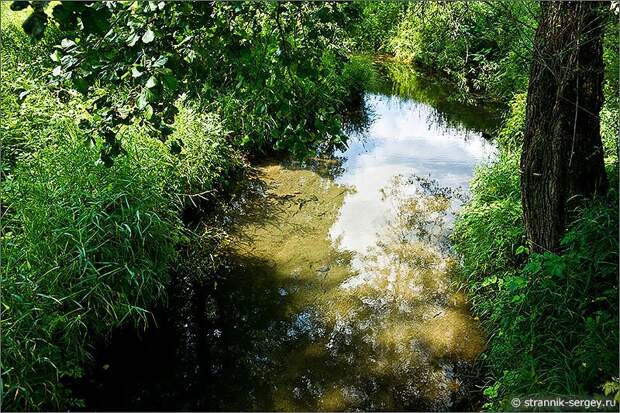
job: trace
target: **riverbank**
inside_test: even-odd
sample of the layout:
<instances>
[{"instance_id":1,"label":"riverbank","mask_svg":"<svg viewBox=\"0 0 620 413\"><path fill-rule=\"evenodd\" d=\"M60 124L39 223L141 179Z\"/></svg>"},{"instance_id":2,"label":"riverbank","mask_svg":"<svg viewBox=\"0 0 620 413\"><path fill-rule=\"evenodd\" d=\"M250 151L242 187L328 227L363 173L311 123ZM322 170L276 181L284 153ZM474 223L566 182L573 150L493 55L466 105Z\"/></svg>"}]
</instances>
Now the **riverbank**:
<instances>
[{"instance_id":1,"label":"riverbank","mask_svg":"<svg viewBox=\"0 0 620 413\"><path fill-rule=\"evenodd\" d=\"M606 195L581 205L573 213L573 219L562 242L563 252L536 254L528 250L522 219L519 167L525 110L525 94L516 97L503 128L498 132L499 155L497 160L478 169L472 182L472 197L458 218L452 241L462 260L461 277L463 285L471 298L473 312L480 317L491 339L479 363L486 373L484 394L488 401L484 408L491 410L511 410L510 400L517 396L543 397L549 394L572 395L587 398L619 397L617 381L618 313L618 159L617 98L610 96L602 112L602 127L610 189Z\"/></svg>"}]
</instances>

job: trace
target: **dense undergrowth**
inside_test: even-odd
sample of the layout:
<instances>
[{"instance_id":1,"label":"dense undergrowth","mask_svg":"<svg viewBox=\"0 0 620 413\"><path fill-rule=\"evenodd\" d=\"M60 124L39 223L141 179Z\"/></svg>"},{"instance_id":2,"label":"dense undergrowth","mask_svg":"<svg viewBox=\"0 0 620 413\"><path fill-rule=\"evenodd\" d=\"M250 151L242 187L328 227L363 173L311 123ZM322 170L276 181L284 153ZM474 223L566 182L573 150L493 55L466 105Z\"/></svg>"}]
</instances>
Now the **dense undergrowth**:
<instances>
[{"instance_id":1,"label":"dense undergrowth","mask_svg":"<svg viewBox=\"0 0 620 413\"><path fill-rule=\"evenodd\" d=\"M606 395L618 398L618 260L618 68L617 33L612 26L608 32L605 46L606 80L606 100L601 113L601 128L610 187L608 193L586 202L571 213L571 221L562 240L563 251L559 253L529 253L527 246L521 211L519 164L524 126L526 95L523 91L513 96L509 112L497 136L500 154L496 161L477 169L471 188L472 197L457 221L453 239L455 248L462 258L462 272L464 284L470 295L474 312L480 316L490 336L489 344L480 361L487 368L488 374L484 395L488 398L485 407L490 410L512 410L510 399L521 396L541 397Z\"/></svg>"},{"instance_id":2,"label":"dense undergrowth","mask_svg":"<svg viewBox=\"0 0 620 413\"><path fill-rule=\"evenodd\" d=\"M173 103L174 111L143 106L141 114L116 126L113 144L121 151L110 161L102 156L110 146L109 136L95 128L109 112L93 111L93 102L102 97L114 101L115 109L130 101L136 85L102 79L94 84L92 94L79 93L71 82L58 78L55 47L66 35L49 23L40 41L32 42L20 27L28 12L13 12L2 3L2 95L0 100L2 148L2 410L67 409L81 406L64 384L83 375L94 343L118 326L132 323L139 329L154 321L149 309L166 298L172 269L181 265L179 250L190 251L193 245L215 247L217 234L196 234L183 223L184 210L204 207L202 200L217 197L244 171L246 154L258 155L274 149L305 157L323 146L343 145L340 111L363 90L366 73L337 46L321 49L313 46L340 30L319 5L288 6L277 12L278 24L269 16L275 9L244 13L253 4L201 4L195 7L213 7L217 33L202 33L208 44L197 58L211 65L192 81ZM192 12L179 2L150 19L161 24L159 35L183 22L165 20ZM175 115L166 140L152 126L156 110ZM129 73L137 78L150 67L158 68L165 59L148 66L132 65ZM303 33L294 38L296 17L307 20ZM131 20L163 8L130 11ZM153 79L141 91L155 91ZM313 31L312 18L322 18ZM205 277L198 268L192 277ZM123 43L118 50L133 51ZM147 39L149 48L159 40ZM217 256L201 250L201 256ZM234 23L226 17L236 15Z\"/></svg>"},{"instance_id":3,"label":"dense undergrowth","mask_svg":"<svg viewBox=\"0 0 620 413\"><path fill-rule=\"evenodd\" d=\"M530 254L526 247L525 232L522 222L519 182L519 150L510 150L518 144L500 146L501 153L498 160L477 170L472 186L472 198L463 210L457 222L453 240L456 251L461 255L464 284L470 295L474 312L480 316L491 338L481 361L489 373L484 393L488 400L486 407L491 410L511 410L510 399L519 396L547 397L603 394L605 385L617 381L618 349L618 238L617 233L618 223L617 160L613 152L608 158L608 171L612 187L609 193L583 205L577 210L562 243L564 250L561 254ZM514 129L511 118L499 136L520 137L520 129ZM613 134L606 137L608 148L618 144ZM522 116L522 104L516 103L517 116Z\"/></svg>"},{"instance_id":4,"label":"dense undergrowth","mask_svg":"<svg viewBox=\"0 0 620 413\"><path fill-rule=\"evenodd\" d=\"M348 103L357 101L372 76L367 59L347 57L349 44L362 53L389 53L396 59L439 72L451 80L462 97L509 102L510 110L496 136L500 153L497 160L478 169L471 187L473 196L458 219L452 241L462 260L462 275L475 312L483 322L491 339L480 361L487 373L484 393L488 409L511 409L507 402L517 395L588 395L618 391L618 98L618 30L607 30L605 42L605 104L601 113L601 126L611 190L573 211L561 254L533 254L527 250L522 217L518 171L525 112L527 76L537 5L533 2L402 2L362 3L356 25L347 20L355 10L343 9L340 24L319 5L287 4L283 10L236 3L214 5L204 3L201 7L216 7L208 30L198 23L197 36L209 46L177 67L189 69L185 78L172 82L167 71L154 80L142 74L157 63L167 31L156 32L145 47L158 59L148 64L133 64L132 48L120 37L107 46L127 53L118 72L133 83L95 82L95 96L79 94L66 80L46 81L58 66L48 57L65 35L50 24L40 42L31 42L19 26L25 14L9 12L7 3L2 3L2 70L0 104L2 219L2 409L7 410L66 409L81 405L62 384L83 374L93 342L119 325L132 323L143 328L152 318L148 309L165 298L171 270L179 261L179 249L206 244L182 222L183 210L201 205L198 201L224 190L245 167L245 155L258 156L274 149L305 157L323 148L344 145L341 114ZM101 162L106 140L86 124L96 124L92 101L103 95L139 104L139 116L121 125L116 137L123 148L110 167ZM167 108L155 108L157 97L147 90L166 79L175 85L175 97ZM165 141L149 126L154 112L176 112ZM148 18L165 28L170 17L192 15L180 5L174 15L136 12L131 18Z\"/></svg>"}]
</instances>

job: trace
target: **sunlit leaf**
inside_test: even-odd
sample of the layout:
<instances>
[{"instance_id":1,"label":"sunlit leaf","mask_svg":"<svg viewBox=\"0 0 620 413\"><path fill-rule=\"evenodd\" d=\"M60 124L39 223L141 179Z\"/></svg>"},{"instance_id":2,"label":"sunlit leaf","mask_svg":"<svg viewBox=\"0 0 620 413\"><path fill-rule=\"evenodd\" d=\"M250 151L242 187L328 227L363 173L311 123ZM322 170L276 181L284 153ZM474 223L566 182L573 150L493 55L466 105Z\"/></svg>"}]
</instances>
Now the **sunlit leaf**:
<instances>
[{"instance_id":1,"label":"sunlit leaf","mask_svg":"<svg viewBox=\"0 0 620 413\"><path fill-rule=\"evenodd\" d=\"M146 44L150 43L154 40L155 36L153 31L150 29L148 29L144 34L142 37L142 42Z\"/></svg>"}]
</instances>

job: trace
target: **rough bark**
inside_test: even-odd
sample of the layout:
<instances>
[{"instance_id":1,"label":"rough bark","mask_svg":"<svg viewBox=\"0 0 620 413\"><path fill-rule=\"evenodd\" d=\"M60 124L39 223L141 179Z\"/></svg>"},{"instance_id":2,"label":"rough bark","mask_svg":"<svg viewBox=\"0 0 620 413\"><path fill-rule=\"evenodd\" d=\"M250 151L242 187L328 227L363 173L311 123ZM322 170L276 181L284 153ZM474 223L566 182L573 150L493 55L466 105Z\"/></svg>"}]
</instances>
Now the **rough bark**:
<instances>
[{"instance_id":1,"label":"rough bark","mask_svg":"<svg viewBox=\"0 0 620 413\"><path fill-rule=\"evenodd\" d=\"M603 99L602 83L603 79L602 36L603 31L600 4L592 2L557 1L553 2L541 2L541 17L534 41L534 51L529 83L526 114L526 127L521 163L521 193L524 217L528 237L535 251L557 251L570 213L580 201L607 190L607 185L600 132L599 114Z\"/></svg>"}]
</instances>

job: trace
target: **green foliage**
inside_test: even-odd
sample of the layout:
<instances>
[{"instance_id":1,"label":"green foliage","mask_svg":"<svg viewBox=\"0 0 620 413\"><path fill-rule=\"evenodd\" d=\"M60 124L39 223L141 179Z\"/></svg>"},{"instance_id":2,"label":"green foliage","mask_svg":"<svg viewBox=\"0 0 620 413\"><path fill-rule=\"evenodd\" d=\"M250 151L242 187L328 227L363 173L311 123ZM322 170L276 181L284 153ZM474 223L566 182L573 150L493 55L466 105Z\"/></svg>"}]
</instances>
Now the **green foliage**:
<instances>
[{"instance_id":1,"label":"green foliage","mask_svg":"<svg viewBox=\"0 0 620 413\"><path fill-rule=\"evenodd\" d=\"M170 152L175 153L175 161L180 181L178 190L182 196L188 196L191 200L192 196L201 196L203 192L212 190L216 186L224 183L234 171L242 166L240 154L230 144L227 139L227 134L218 115L213 113L202 113L197 105L182 100L177 103L178 112L174 125L174 130L167 144L170 148Z\"/></svg>"},{"instance_id":2,"label":"green foliage","mask_svg":"<svg viewBox=\"0 0 620 413\"><path fill-rule=\"evenodd\" d=\"M603 385L603 389L605 396L611 397L618 402L620 402L620 381L617 377L612 380L607 382Z\"/></svg>"},{"instance_id":3,"label":"green foliage","mask_svg":"<svg viewBox=\"0 0 620 413\"><path fill-rule=\"evenodd\" d=\"M342 147L345 138L341 131L341 117L338 111L342 109L347 93L338 75L342 69L343 59L328 50L321 53L315 66L310 66L310 62L306 62L294 71L266 60L248 58L247 67L248 72L234 87L223 89L215 102L216 108L241 147L252 152L265 151L271 148L287 151L298 157L303 157L314 154L320 146L334 145ZM265 62L265 67L250 62ZM300 54L296 59L301 63L304 59Z\"/></svg>"},{"instance_id":4,"label":"green foliage","mask_svg":"<svg viewBox=\"0 0 620 413\"><path fill-rule=\"evenodd\" d=\"M493 105L482 105L470 96L465 95L454 89L455 85L449 83L450 87L446 87L446 80L425 75L412 66L389 58L377 67L386 74L370 82L368 86L369 90L381 93L393 94L427 104L437 109L434 120L441 125L483 131L490 134L495 132L499 118L499 109ZM389 81L377 81L380 79L389 79Z\"/></svg>"},{"instance_id":5,"label":"green foliage","mask_svg":"<svg viewBox=\"0 0 620 413\"><path fill-rule=\"evenodd\" d=\"M520 152L523 144L523 134L525 130L525 115L527 94L523 92L514 95L510 103L509 108L503 126L497 135L497 142L503 151L514 154Z\"/></svg>"},{"instance_id":6,"label":"green foliage","mask_svg":"<svg viewBox=\"0 0 620 413\"><path fill-rule=\"evenodd\" d=\"M373 61L367 56L357 55L359 56L352 56L344 66L341 77L343 84L348 86L346 88L351 95L352 98L360 98L364 91L368 90L373 84L377 82Z\"/></svg>"},{"instance_id":7,"label":"green foliage","mask_svg":"<svg viewBox=\"0 0 620 413\"><path fill-rule=\"evenodd\" d=\"M241 165L240 156L229 142L218 115L207 113L186 99L177 102L173 136L165 144L154 138L138 123L120 128L118 138L126 152L108 169L100 161L101 144L79 125L92 120L87 100L74 91L37 81L51 71L48 47L58 39L56 31L49 29L39 43L31 43L19 27L19 18L5 22L6 4L2 4L3 22L3 59L0 133L2 137L2 289L2 409L10 410L66 409L81 405L62 385L65 380L81 376L93 342L122 323L146 324L152 304L163 297L170 268L176 261L178 245L186 242L187 236L180 219L180 210L187 201L187 196L205 193L220 185Z\"/></svg>"},{"instance_id":8,"label":"green foliage","mask_svg":"<svg viewBox=\"0 0 620 413\"><path fill-rule=\"evenodd\" d=\"M100 148L86 144L83 131L68 117L73 112L57 113L67 108L61 105L50 115L58 121L40 129L23 127L24 142L36 141L42 132L48 134L45 145L23 155L2 184L4 212L2 247L3 266L2 327L3 356L2 360L3 408L20 410L59 409L80 405L60 384L64 379L81 376L91 342L124 322L146 323L153 303L164 296L170 266L175 263L177 246L188 239L178 213L187 200L221 186L234 170L242 166L239 154L227 144L226 136L216 115L199 113L195 105L183 101L179 104L173 137L165 144L141 132L138 125L126 127L118 134L126 151L109 169L99 161ZM173 154L169 147L180 141L184 142L179 154Z\"/></svg>"},{"instance_id":9,"label":"green foliage","mask_svg":"<svg viewBox=\"0 0 620 413\"><path fill-rule=\"evenodd\" d=\"M520 207L513 193L492 195L490 173L485 176L478 173L478 184L484 183L484 191L474 189L475 196L460 217L454 239L456 249L463 257L463 276L471 296L474 310L480 316L492 337L481 362L489 368L490 378L485 393L489 400L487 409L510 409L508 403L512 397L528 395L548 396L552 394L585 395L601 392L601 385L617 375L618 317L617 294L618 250L617 227L617 194L614 190L606 199L600 199L581 209L562 242L564 249L562 254L530 254L523 244L523 228L520 224ZM498 172L503 160L492 168ZM518 185L513 184L511 192L518 191Z\"/></svg>"},{"instance_id":10,"label":"green foliage","mask_svg":"<svg viewBox=\"0 0 620 413\"><path fill-rule=\"evenodd\" d=\"M499 390L497 397L490 399L493 406L498 407L516 395L546 395L553 394L586 395L601 392L601 385L617 375L618 357L618 333L617 274L618 268L617 209L617 194L613 193L608 199L597 201L582 210L563 240L564 252L560 255L548 253L531 255L522 270L515 270L514 275L502 277L503 286L498 285L481 307L492 313L491 319L496 327L495 336L486 356L497 378L496 386Z\"/></svg>"},{"instance_id":11,"label":"green foliage","mask_svg":"<svg viewBox=\"0 0 620 413\"><path fill-rule=\"evenodd\" d=\"M606 98L606 104L610 103L617 108L618 104L618 93L619 89L620 69L618 46L620 43L620 34L618 30L618 8L615 13L609 13L604 16L607 20L603 38L603 57L605 66L604 87L604 94Z\"/></svg>"},{"instance_id":12,"label":"green foliage","mask_svg":"<svg viewBox=\"0 0 620 413\"><path fill-rule=\"evenodd\" d=\"M600 113L601 123L601 133L604 149L606 166L610 176L610 186L617 186L617 177L612 174L613 169L618 163L618 140L620 132L618 120L620 119L620 104L619 100L620 86L618 82L620 68L618 44L620 40L618 31L617 18L613 20L614 15L611 15L612 20L607 26L604 34L603 55L605 67L604 82L604 103Z\"/></svg>"},{"instance_id":13,"label":"green foliage","mask_svg":"<svg viewBox=\"0 0 620 413\"><path fill-rule=\"evenodd\" d=\"M92 341L124 322L147 323L151 304L164 296L170 266L176 263L178 245L188 240L178 213L189 202L225 184L242 164L240 150L257 153L275 148L304 158L320 149L344 146L341 111L375 81L369 58L347 56L350 43L362 52L391 52L399 59L444 73L465 93L511 100L510 111L497 138L501 153L497 161L480 167L472 184L472 196L455 225L454 244L462 259L462 273L476 311L492 337L482 361L488 367L487 408L504 408L510 397L527 394L617 392L618 196L616 190L580 208L563 240L562 254L529 254L521 218L518 164L525 117L525 90L536 8L535 2L369 2L361 3L264 2L53 2L18 1L2 5L2 78L0 83L2 224L2 408L19 410L62 409L79 406L61 382L80 376ZM601 130L612 189L617 187L618 147L618 26L609 24L605 40L605 104L601 113ZM438 106L447 102L435 97L428 85L417 84L398 92ZM390 65L394 78L411 76L411 71ZM194 257L183 271L195 270ZM212 256L207 246L200 254Z\"/></svg>"},{"instance_id":14,"label":"green foliage","mask_svg":"<svg viewBox=\"0 0 620 413\"><path fill-rule=\"evenodd\" d=\"M469 277L478 277L467 283L473 291L484 291L487 286L497 282L498 276L522 261L516 254L517 249L525 243L525 234L522 222L522 213L520 201L519 176L513 172L518 168L518 156L504 155L494 162L478 168L471 186L472 198L464 207L456 224L453 237L457 252L463 256L464 273Z\"/></svg>"},{"instance_id":15,"label":"green foliage","mask_svg":"<svg viewBox=\"0 0 620 413\"><path fill-rule=\"evenodd\" d=\"M371 51L378 52L388 52L388 41L394 36L400 19L407 8L406 2L395 1L373 2L365 2L360 2L361 15L358 22L351 31L351 36L354 41L356 49L363 52Z\"/></svg>"},{"instance_id":16,"label":"green foliage","mask_svg":"<svg viewBox=\"0 0 620 413\"><path fill-rule=\"evenodd\" d=\"M23 33L19 23L23 19L20 13L9 12L8 3L1 3L0 8L2 19L2 46L0 50L0 58L2 65L0 88L0 142L2 149L0 176L8 174L18 157L30 153L48 142L52 130L62 127L58 125L71 117L80 118L80 111L77 105L72 106L68 115L59 117L56 108L60 103L60 93L54 94L44 85L38 84L37 79L51 72L48 54L49 47L57 40L57 33L51 29L40 42L33 45ZM33 127L43 132L37 139L27 140L25 138ZM71 95L62 93L63 100L71 99Z\"/></svg>"},{"instance_id":17,"label":"green foliage","mask_svg":"<svg viewBox=\"0 0 620 413\"><path fill-rule=\"evenodd\" d=\"M68 124L54 135L55 142L18 164L14 174L3 184L5 215L3 222L2 254L3 258L2 341L3 408L10 409L66 408L70 402L59 383L63 378L80 376L82 364L87 355L87 347L93 338L126 321L147 322L148 306L163 295L169 267L175 256L175 246L182 238L177 206L169 193L174 177L170 158L163 144L134 132L125 142L127 153L110 169L98 163L99 148L86 146L77 130L66 137Z\"/></svg>"},{"instance_id":18,"label":"green foliage","mask_svg":"<svg viewBox=\"0 0 620 413\"><path fill-rule=\"evenodd\" d=\"M490 375L484 393L488 400L485 408L492 410L513 410L509 403L511 398L520 396L583 395L589 397L593 394L614 394L618 371L618 275L617 107L613 98L607 100L601 114L601 128L611 189L609 194L589 202L575 211L574 219L562 241L563 253L531 254L525 246L525 235L521 217L519 178L519 156L523 138L525 111L525 94L515 94L503 127L498 134L500 157L495 163L477 169L472 186L472 197L458 218L453 238L455 248L462 258L462 277L471 297L474 311L480 316L491 338L481 361Z\"/></svg>"},{"instance_id":19,"label":"green foliage","mask_svg":"<svg viewBox=\"0 0 620 413\"><path fill-rule=\"evenodd\" d=\"M108 165L122 150L116 137L121 127L138 121L164 139L170 134L175 113L174 103L182 93L220 103L215 105L223 113L227 126L244 146L263 149L271 144L304 157L325 142L342 146L343 136L339 133L340 121L337 111L347 93L338 76L346 59L342 45L349 19L356 9L348 4L330 3L178 2L104 2L82 3L63 1L53 7L52 17L67 35L50 55L56 65L52 73L58 81L95 98L90 110L93 114L92 135L103 139L102 160ZM113 90L123 89L123 99L117 99L118 93L96 93L97 85ZM30 17L37 16L42 5L27 1L34 9ZM25 31L34 37L39 37L40 28ZM229 124L228 119L234 119L241 110L245 117ZM35 18L37 26L45 27L45 21Z\"/></svg>"},{"instance_id":20,"label":"green foliage","mask_svg":"<svg viewBox=\"0 0 620 413\"><path fill-rule=\"evenodd\" d=\"M527 76L537 9L535 2L521 1L502 1L498 2L425 2L370 4L364 7L363 19L357 32L360 45L373 51L389 51L402 61L419 65L442 73L455 82L464 94L483 95L500 99L510 98L513 92L524 90L527 84Z\"/></svg>"}]
</instances>

